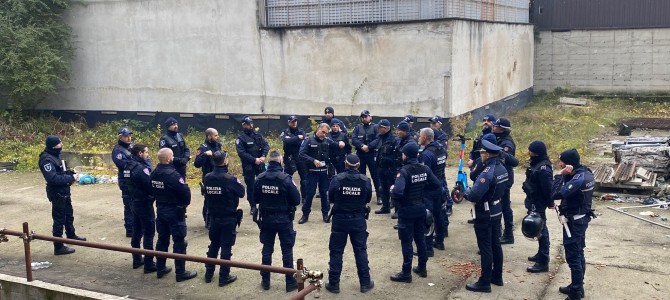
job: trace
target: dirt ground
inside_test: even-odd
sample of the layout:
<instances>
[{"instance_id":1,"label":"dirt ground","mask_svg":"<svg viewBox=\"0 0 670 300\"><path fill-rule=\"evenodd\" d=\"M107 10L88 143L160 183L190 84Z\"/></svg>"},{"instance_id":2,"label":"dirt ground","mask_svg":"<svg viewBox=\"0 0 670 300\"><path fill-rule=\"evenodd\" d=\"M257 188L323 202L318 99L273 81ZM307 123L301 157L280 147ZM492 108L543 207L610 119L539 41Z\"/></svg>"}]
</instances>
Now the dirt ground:
<instances>
[{"instance_id":1,"label":"dirt ground","mask_svg":"<svg viewBox=\"0 0 670 300\"><path fill-rule=\"evenodd\" d=\"M557 289L569 283L569 268L563 259L560 226L553 214L548 220L551 239L551 273L529 274L524 271L530 264L526 258L536 252L537 243L523 238L518 225L515 231L516 244L504 246L504 287L494 286L491 294L472 293L465 290L465 283L476 281L476 274L466 279L451 271L467 263L480 264L472 225L467 224L470 204L463 203L455 205L445 251L435 250L436 255L428 261L428 278L415 277L412 284L390 282L389 276L399 271L401 264L400 244L389 215L371 215L368 225L369 234L368 251L372 276L376 285L371 292L360 294L351 245L346 248L340 295L336 295L323 290L319 295L324 299L476 299L564 299ZM158 280L154 274L146 275L131 268L131 256L127 254L73 246L77 252L67 256L54 256L51 242L36 241L31 244L34 261L48 261L54 263L50 268L34 271L35 279L57 284L140 299L286 298L283 275L272 275L272 289L264 292L260 286L260 276L257 271L232 269L232 274L238 275L238 281L221 289L217 285L217 274L212 284L203 283L204 265L196 263L187 263L187 269L199 271L196 279L180 283L175 283L173 274ZM618 204L595 201L599 218L592 221L587 233L586 257L588 266L585 283L586 299L668 299L670 283L670 256L667 249L670 242L670 231L607 209ZM76 231L91 241L129 246L122 224L122 208L120 192L114 183L72 187ZM51 234L50 205L45 196L43 177L38 173L1 173L0 178L0 227L21 231L22 222L27 221L36 233ZM309 223L295 226L297 237L294 258L304 258L307 267L327 273L330 224L324 224L315 213ZM260 263L261 246L256 226L246 214L232 252L234 260ZM199 212L203 199L194 187L190 214L188 220L188 254L204 256L209 242ZM11 236L9 242L0 244L0 273L25 277L22 241ZM512 190L513 207L517 226L526 212L522 204L523 194L518 183ZM455 168L449 168L447 173L450 187L457 173ZM273 260L277 265L281 262L278 242ZM668 210L656 210L662 216L670 217ZM518 181L523 181L523 170L517 170ZM242 208L248 212L248 203L241 201Z\"/></svg>"}]
</instances>

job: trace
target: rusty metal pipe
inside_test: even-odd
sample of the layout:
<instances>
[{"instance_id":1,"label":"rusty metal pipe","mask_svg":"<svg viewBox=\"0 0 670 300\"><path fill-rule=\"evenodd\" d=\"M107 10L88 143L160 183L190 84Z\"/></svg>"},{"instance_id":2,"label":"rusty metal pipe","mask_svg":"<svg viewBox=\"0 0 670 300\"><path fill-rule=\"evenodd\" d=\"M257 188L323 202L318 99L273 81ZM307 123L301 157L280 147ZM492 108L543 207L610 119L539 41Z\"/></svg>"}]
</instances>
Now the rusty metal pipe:
<instances>
[{"instance_id":1,"label":"rusty metal pipe","mask_svg":"<svg viewBox=\"0 0 670 300\"><path fill-rule=\"evenodd\" d=\"M174 253L128 247L85 241L74 240L65 238L36 234L29 236L33 239L55 242L60 242L68 244L100 249L137 254L139 254L196 262L248 269L291 275L296 274L297 270L288 268L243 262L187 255ZM21 237L25 233L6 229L0 229L0 233L10 235Z\"/></svg>"},{"instance_id":2,"label":"rusty metal pipe","mask_svg":"<svg viewBox=\"0 0 670 300\"><path fill-rule=\"evenodd\" d=\"M23 234L24 252L25 258L26 274L26 278L28 282L32 282L33 280L32 265L32 261L30 247L30 241L31 241L29 228L27 222L25 222L21 225L23 225Z\"/></svg>"},{"instance_id":3,"label":"rusty metal pipe","mask_svg":"<svg viewBox=\"0 0 670 300\"><path fill-rule=\"evenodd\" d=\"M304 267L304 263L302 258L298 259L296 263L296 267L299 273L298 275L301 275L303 271ZM304 288L304 277L300 276L298 276L298 290L299 292L303 290Z\"/></svg>"},{"instance_id":4,"label":"rusty metal pipe","mask_svg":"<svg viewBox=\"0 0 670 300\"><path fill-rule=\"evenodd\" d=\"M304 297L313 291L317 289L317 286L313 284L310 284L300 291L289 298L289 299L294 300L300 300L304 299Z\"/></svg>"}]
</instances>

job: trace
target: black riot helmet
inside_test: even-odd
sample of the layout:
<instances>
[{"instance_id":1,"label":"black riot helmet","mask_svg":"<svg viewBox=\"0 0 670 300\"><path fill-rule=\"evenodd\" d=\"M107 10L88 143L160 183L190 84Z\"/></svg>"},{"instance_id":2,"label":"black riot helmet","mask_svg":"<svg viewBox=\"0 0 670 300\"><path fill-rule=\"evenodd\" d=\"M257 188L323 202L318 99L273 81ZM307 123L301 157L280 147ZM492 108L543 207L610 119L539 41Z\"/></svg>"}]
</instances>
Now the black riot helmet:
<instances>
[{"instance_id":1,"label":"black riot helmet","mask_svg":"<svg viewBox=\"0 0 670 300\"><path fill-rule=\"evenodd\" d=\"M536 239L540 238L542 234L542 230L545 224L545 220L541 217L542 216L538 213L534 211L529 213L526 217L523 218L522 223L522 232L525 237L531 239Z\"/></svg>"},{"instance_id":2,"label":"black riot helmet","mask_svg":"<svg viewBox=\"0 0 670 300\"><path fill-rule=\"evenodd\" d=\"M430 210L426 209L426 213L425 226L426 230L425 231L425 236L431 236L435 231L435 226L434 217Z\"/></svg>"}]
</instances>

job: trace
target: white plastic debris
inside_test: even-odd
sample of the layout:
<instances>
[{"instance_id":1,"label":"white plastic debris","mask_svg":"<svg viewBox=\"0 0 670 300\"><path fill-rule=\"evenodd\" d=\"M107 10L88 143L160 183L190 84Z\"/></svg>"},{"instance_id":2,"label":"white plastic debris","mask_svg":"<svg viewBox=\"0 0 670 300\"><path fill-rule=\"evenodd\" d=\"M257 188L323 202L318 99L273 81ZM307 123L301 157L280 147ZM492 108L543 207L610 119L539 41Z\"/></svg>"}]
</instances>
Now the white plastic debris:
<instances>
[{"instance_id":1,"label":"white plastic debris","mask_svg":"<svg viewBox=\"0 0 670 300\"><path fill-rule=\"evenodd\" d=\"M48 268L52 265L50 262L46 261L44 262L32 262L31 265L32 270L44 269Z\"/></svg>"}]
</instances>

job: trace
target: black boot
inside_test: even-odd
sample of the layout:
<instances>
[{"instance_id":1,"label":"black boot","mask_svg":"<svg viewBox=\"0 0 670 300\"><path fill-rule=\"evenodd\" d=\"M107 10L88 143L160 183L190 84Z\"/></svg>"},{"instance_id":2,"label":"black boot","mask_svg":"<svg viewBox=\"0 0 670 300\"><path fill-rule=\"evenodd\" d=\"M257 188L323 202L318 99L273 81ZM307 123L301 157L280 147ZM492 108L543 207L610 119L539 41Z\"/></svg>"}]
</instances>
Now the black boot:
<instances>
[{"instance_id":1,"label":"black boot","mask_svg":"<svg viewBox=\"0 0 670 300\"><path fill-rule=\"evenodd\" d=\"M426 278L427 276L427 271L425 267L421 268L417 266L415 267L413 267L412 270L414 273L423 278Z\"/></svg>"},{"instance_id":2,"label":"black boot","mask_svg":"<svg viewBox=\"0 0 670 300\"><path fill-rule=\"evenodd\" d=\"M269 290L270 288L270 279L269 277L267 278L262 278L261 282L261 286L263 289L264 290Z\"/></svg>"},{"instance_id":3,"label":"black boot","mask_svg":"<svg viewBox=\"0 0 670 300\"><path fill-rule=\"evenodd\" d=\"M308 215L304 215L303 213L303 215L300 219L298 223L299 224L303 224L307 222L308 222L309 217Z\"/></svg>"},{"instance_id":4,"label":"black boot","mask_svg":"<svg viewBox=\"0 0 670 300\"><path fill-rule=\"evenodd\" d=\"M328 218L328 214L323 214L322 217L323 217L323 221L324 223L328 223L330 222Z\"/></svg>"},{"instance_id":5,"label":"black boot","mask_svg":"<svg viewBox=\"0 0 670 300\"><path fill-rule=\"evenodd\" d=\"M502 278L498 279L493 279L492 278L491 283L498 286L504 286L504 282Z\"/></svg>"},{"instance_id":6,"label":"black boot","mask_svg":"<svg viewBox=\"0 0 670 300\"><path fill-rule=\"evenodd\" d=\"M176 274L176 281L179 282L180 282L194 278L197 276L197 272L195 271L185 271L185 272L180 274Z\"/></svg>"},{"instance_id":7,"label":"black boot","mask_svg":"<svg viewBox=\"0 0 670 300\"><path fill-rule=\"evenodd\" d=\"M64 255L71 254L75 252L75 249L62 245L62 246L54 250L54 255Z\"/></svg>"},{"instance_id":8,"label":"black boot","mask_svg":"<svg viewBox=\"0 0 670 300\"><path fill-rule=\"evenodd\" d=\"M219 278L219 281L218 286L221 287L222 287L235 281L236 281L237 277L237 276L229 274L226 278Z\"/></svg>"},{"instance_id":9,"label":"black boot","mask_svg":"<svg viewBox=\"0 0 670 300\"><path fill-rule=\"evenodd\" d=\"M382 206L380 209L374 211L376 212L373 213L378 214L388 214L390 213L390 209L387 207Z\"/></svg>"},{"instance_id":10,"label":"black boot","mask_svg":"<svg viewBox=\"0 0 670 300\"><path fill-rule=\"evenodd\" d=\"M489 293L491 292L491 288L490 284L484 284L477 281L477 282L470 284L466 284L466 290L472 291L475 292L482 292Z\"/></svg>"},{"instance_id":11,"label":"black boot","mask_svg":"<svg viewBox=\"0 0 670 300\"><path fill-rule=\"evenodd\" d=\"M155 264L155 263L151 262L153 263L149 264L150 265L145 264L144 269L144 274L148 274L150 273L157 272L157 268Z\"/></svg>"},{"instance_id":12,"label":"black boot","mask_svg":"<svg viewBox=\"0 0 670 300\"><path fill-rule=\"evenodd\" d=\"M406 273L400 272L396 274L391 276L390 275L390 280L396 282L400 282L411 283L412 281L412 276L410 273Z\"/></svg>"},{"instance_id":13,"label":"black boot","mask_svg":"<svg viewBox=\"0 0 670 300\"><path fill-rule=\"evenodd\" d=\"M361 293L365 293L369 291L374 288L374 281L372 280L370 280L369 284L365 285L361 285L360 290Z\"/></svg>"},{"instance_id":14,"label":"black boot","mask_svg":"<svg viewBox=\"0 0 670 300\"><path fill-rule=\"evenodd\" d=\"M333 284L332 284L329 282L327 282L325 286L326 290L327 290L332 293L336 293L334 294L340 293L340 290L339 285Z\"/></svg>"},{"instance_id":15,"label":"black boot","mask_svg":"<svg viewBox=\"0 0 670 300\"><path fill-rule=\"evenodd\" d=\"M391 218L394 219L398 219L398 214L397 210L394 210L394 211Z\"/></svg>"},{"instance_id":16,"label":"black boot","mask_svg":"<svg viewBox=\"0 0 670 300\"><path fill-rule=\"evenodd\" d=\"M441 250L445 250L445 246L444 243L433 243L433 247L436 249Z\"/></svg>"},{"instance_id":17,"label":"black boot","mask_svg":"<svg viewBox=\"0 0 670 300\"><path fill-rule=\"evenodd\" d=\"M536 262L538 261L539 254L535 254L534 256L531 256L527 258L529 260L527 261Z\"/></svg>"},{"instance_id":18,"label":"black boot","mask_svg":"<svg viewBox=\"0 0 670 300\"><path fill-rule=\"evenodd\" d=\"M163 277L165 275L171 272L172 270L172 268L170 267L166 267L161 270L157 270L157 278L159 279Z\"/></svg>"},{"instance_id":19,"label":"black boot","mask_svg":"<svg viewBox=\"0 0 670 300\"><path fill-rule=\"evenodd\" d=\"M211 283L213 278L214 272L214 270L206 270L205 273L204 279L206 283Z\"/></svg>"},{"instance_id":20,"label":"black boot","mask_svg":"<svg viewBox=\"0 0 670 300\"><path fill-rule=\"evenodd\" d=\"M514 244L514 237L511 227L510 229L506 228L505 228L503 236L500 239L500 243L501 245L508 244Z\"/></svg>"},{"instance_id":21,"label":"black boot","mask_svg":"<svg viewBox=\"0 0 670 300\"><path fill-rule=\"evenodd\" d=\"M133 262L132 265L133 269L137 269L143 266L144 264L144 262L142 261L138 261L140 262Z\"/></svg>"},{"instance_id":22,"label":"black boot","mask_svg":"<svg viewBox=\"0 0 670 300\"><path fill-rule=\"evenodd\" d=\"M82 236L75 235L72 237L67 237L70 239L75 240L84 241L88 240L86 238Z\"/></svg>"},{"instance_id":23,"label":"black boot","mask_svg":"<svg viewBox=\"0 0 670 300\"><path fill-rule=\"evenodd\" d=\"M542 264L537 262L532 266L527 268L527 272L532 273L541 273L548 272L548 264Z\"/></svg>"},{"instance_id":24,"label":"black boot","mask_svg":"<svg viewBox=\"0 0 670 300\"><path fill-rule=\"evenodd\" d=\"M474 219L471 219L467 220L467 223L470 224L474 224L475 219L474 221Z\"/></svg>"},{"instance_id":25,"label":"black boot","mask_svg":"<svg viewBox=\"0 0 670 300\"><path fill-rule=\"evenodd\" d=\"M572 289L569 284L568 286L563 287L559 287L559 292L570 296L568 298L569 300L571 297ZM572 296L574 300L580 299L585 297L585 293L583 287L580 291L576 291Z\"/></svg>"}]
</instances>

